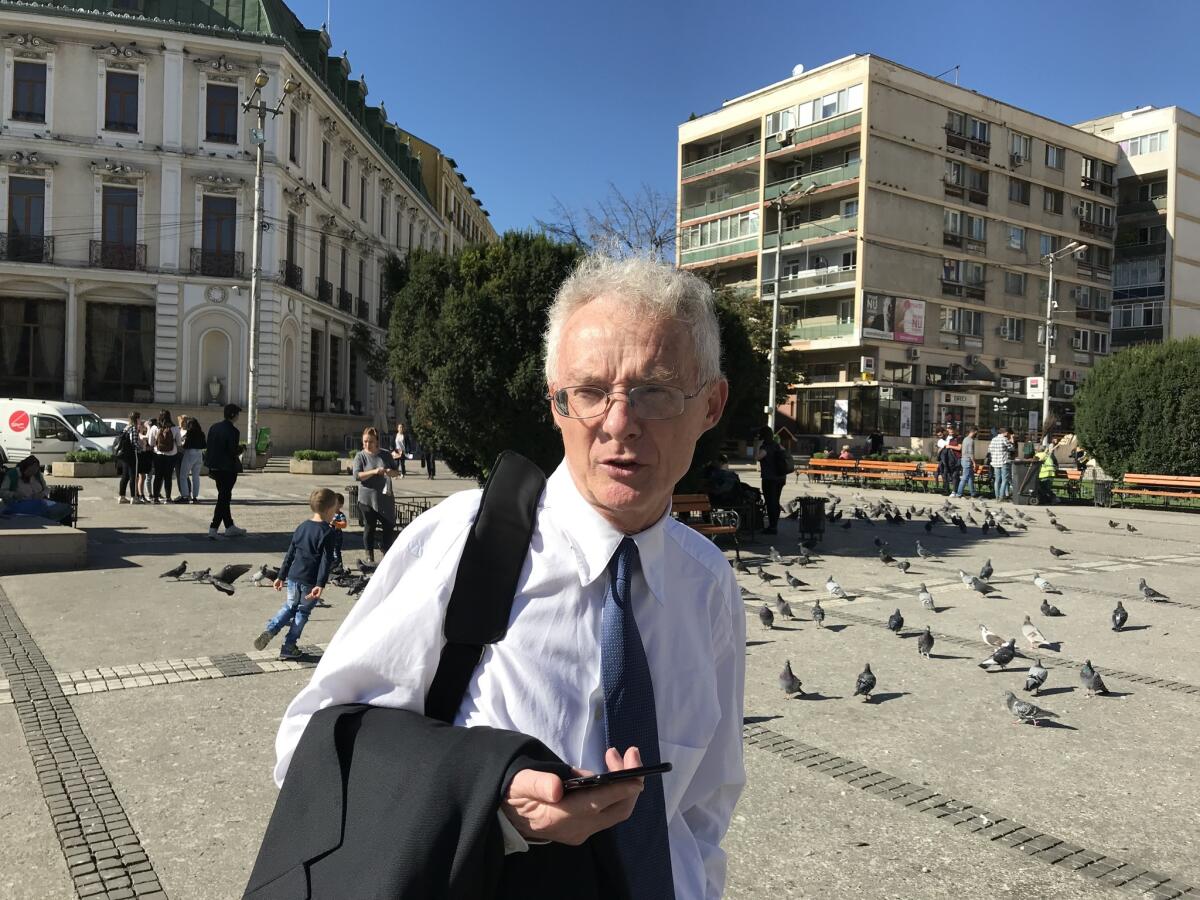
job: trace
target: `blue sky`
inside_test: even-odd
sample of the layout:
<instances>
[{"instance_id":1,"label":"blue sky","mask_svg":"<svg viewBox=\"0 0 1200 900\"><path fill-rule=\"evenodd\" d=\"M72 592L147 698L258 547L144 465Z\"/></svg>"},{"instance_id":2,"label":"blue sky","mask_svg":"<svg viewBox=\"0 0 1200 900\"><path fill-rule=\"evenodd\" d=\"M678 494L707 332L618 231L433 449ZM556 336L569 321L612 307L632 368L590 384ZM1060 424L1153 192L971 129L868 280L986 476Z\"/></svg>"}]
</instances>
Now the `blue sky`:
<instances>
[{"instance_id":1,"label":"blue sky","mask_svg":"<svg viewBox=\"0 0 1200 900\"><path fill-rule=\"evenodd\" d=\"M813 67L850 53L875 53L933 75L959 64L961 85L1067 123L1145 104L1180 105L1200 114L1200 80L1195 73L1200 6L1195 0L1096 0L1081 3L867 0L841 10L833 3L630 0L531 2L332 0L334 53L348 50L355 77L366 74L372 104L384 100L394 121L452 155L501 230L526 228L548 215L556 195L569 205L584 206L603 196L610 181L632 193L643 181L674 197L676 126L690 114L711 111L724 100L786 77L797 62ZM313 28L325 19L327 0L289 0L300 19Z\"/></svg>"}]
</instances>

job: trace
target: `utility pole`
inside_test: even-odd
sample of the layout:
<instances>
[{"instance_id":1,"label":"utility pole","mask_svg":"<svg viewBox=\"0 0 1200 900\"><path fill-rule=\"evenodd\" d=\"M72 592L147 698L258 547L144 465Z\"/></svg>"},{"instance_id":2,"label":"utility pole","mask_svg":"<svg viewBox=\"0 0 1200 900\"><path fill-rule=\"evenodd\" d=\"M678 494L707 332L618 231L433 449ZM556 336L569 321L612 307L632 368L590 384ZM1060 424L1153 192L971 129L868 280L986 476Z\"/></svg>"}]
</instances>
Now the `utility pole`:
<instances>
[{"instance_id":1,"label":"utility pole","mask_svg":"<svg viewBox=\"0 0 1200 900\"><path fill-rule=\"evenodd\" d=\"M767 411L767 424L774 433L776 429L777 398L778 334L780 297L784 210L793 190L802 183L798 180L783 190L773 203L777 210L777 230L778 238L775 250L775 268L772 317L769 386ZM805 196L816 190L817 185L813 183L798 194L796 198Z\"/></svg>"},{"instance_id":2,"label":"utility pole","mask_svg":"<svg viewBox=\"0 0 1200 900\"><path fill-rule=\"evenodd\" d=\"M1050 385L1051 337L1053 330L1053 312L1057 305L1054 296L1054 269L1056 261L1068 255L1079 253L1087 249L1087 245L1074 241L1068 245L1042 257L1042 263L1048 265L1049 273L1044 330L1043 393L1041 428L1047 437L1049 433L1050 409Z\"/></svg>"}]
</instances>

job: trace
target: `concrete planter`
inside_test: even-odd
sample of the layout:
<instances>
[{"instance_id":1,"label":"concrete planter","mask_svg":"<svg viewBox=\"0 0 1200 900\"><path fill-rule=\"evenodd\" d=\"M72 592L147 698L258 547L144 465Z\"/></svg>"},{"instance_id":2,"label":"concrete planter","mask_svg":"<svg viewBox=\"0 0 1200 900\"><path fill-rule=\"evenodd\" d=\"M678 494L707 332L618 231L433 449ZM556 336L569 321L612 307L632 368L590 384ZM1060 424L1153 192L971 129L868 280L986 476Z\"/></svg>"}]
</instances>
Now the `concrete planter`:
<instances>
[{"instance_id":1,"label":"concrete planter","mask_svg":"<svg viewBox=\"0 0 1200 900\"><path fill-rule=\"evenodd\" d=\"M96 478L100 477L107 478L117 477L118 473L116 462L103 463L85 462L54 462L52 466L52 472L55 477L78 478Z\"/></svg>"},{"instance_id":2,"label":"concrete planter","mask_svg":"<svg viewBox=\"0 0 1200 900\"><path fill-rule=\"evenodd\" d=\"M289 463L289 474L320 475L339 475L340 460L303 460L291 459Z\"/></svg>"}]
</instances>

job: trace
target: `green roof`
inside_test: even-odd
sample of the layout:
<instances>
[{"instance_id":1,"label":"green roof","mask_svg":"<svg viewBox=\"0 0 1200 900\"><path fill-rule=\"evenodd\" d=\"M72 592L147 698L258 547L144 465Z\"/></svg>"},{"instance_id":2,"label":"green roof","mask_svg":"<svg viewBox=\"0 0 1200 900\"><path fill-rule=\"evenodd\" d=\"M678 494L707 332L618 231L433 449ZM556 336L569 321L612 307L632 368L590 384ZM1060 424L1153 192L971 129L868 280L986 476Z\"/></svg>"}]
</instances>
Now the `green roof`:
<instances>
[{"instance_id":1,"label":"green roof","mask_svg":"<svg viewBox=\"0 0 1200 900\"><path fill-rule=\"evenodd\" d=\"M324 28L308 29L282 0L0 0L0 10L32 12L101 21L137 19L152 27L191 33L208 33L227 38L286 45L360 130L395 167L415 191L428 201L419 161L409 154L408 146L401 141L398 127L388 122L383 106L368 106L366 79L352 80L348 54L330 55L331 40Z\"/></svg>"}]
</instances>

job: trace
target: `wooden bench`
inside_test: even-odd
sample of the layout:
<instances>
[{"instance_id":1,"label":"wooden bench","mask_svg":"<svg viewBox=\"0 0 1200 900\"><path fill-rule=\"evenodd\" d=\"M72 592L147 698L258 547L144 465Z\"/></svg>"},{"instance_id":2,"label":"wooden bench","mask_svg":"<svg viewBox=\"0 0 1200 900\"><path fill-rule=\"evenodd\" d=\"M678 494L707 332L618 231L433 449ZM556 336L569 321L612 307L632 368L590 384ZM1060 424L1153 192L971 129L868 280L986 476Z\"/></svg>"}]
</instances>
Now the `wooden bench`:
<instances>
[{"instance_id":1,"label":"wooden bench","mask_svg":"<svg viewBox=\"0 0 1200 900\"><path fill-rule=\"evenodd\" d=\"M1151 497L1162 498L1166 504L1172 499L1200 500L1200 476L1180 476L1128 473L1122 478L1121 486L1113 488L1113 494L1119 497L1130 496Z\"/></svg>"},{"instance_id":2,"label":"wooden bench","mask_svg":"<svg viewBox=\"0 0 1200 900\"><path fill-rule=\"evenodd\" d=\"M859 465L858 477L863 480L900 482L909 490L919 486L927 489L929 483L936 481L936 476L928 473L927 464L915 461L909 462L878 460L860 460Z\"/></svg>"},{"instance_id":3,"label":"wooden bench","mask_svg":"<svg viewBox=\"0 0 1200 900\"><path fill-rule=\"evenodd\" d=\"M806 469L797 469L797 478L802 474L807 474L810 481L818 481L824 478L832 478L837 477L843 480L853 475L859 463L855 460L848 460L819 458L810 460Z\"/></svg>"},{"instance_id":4,"label":"wooden bench","mask_svg":"<svg viewBox=\"0 0 1200 900\"><path fill-rule=\"evenodd\" d=\"M735 556L740 562L740 544L738 537L740 518L735 510L714 510L709 497L705 494L678 494L672 496L671 511L676 518L694 530L714 540L719 536L728 535L732 537L735 548Z\"/></svg>"}]
</instances>

